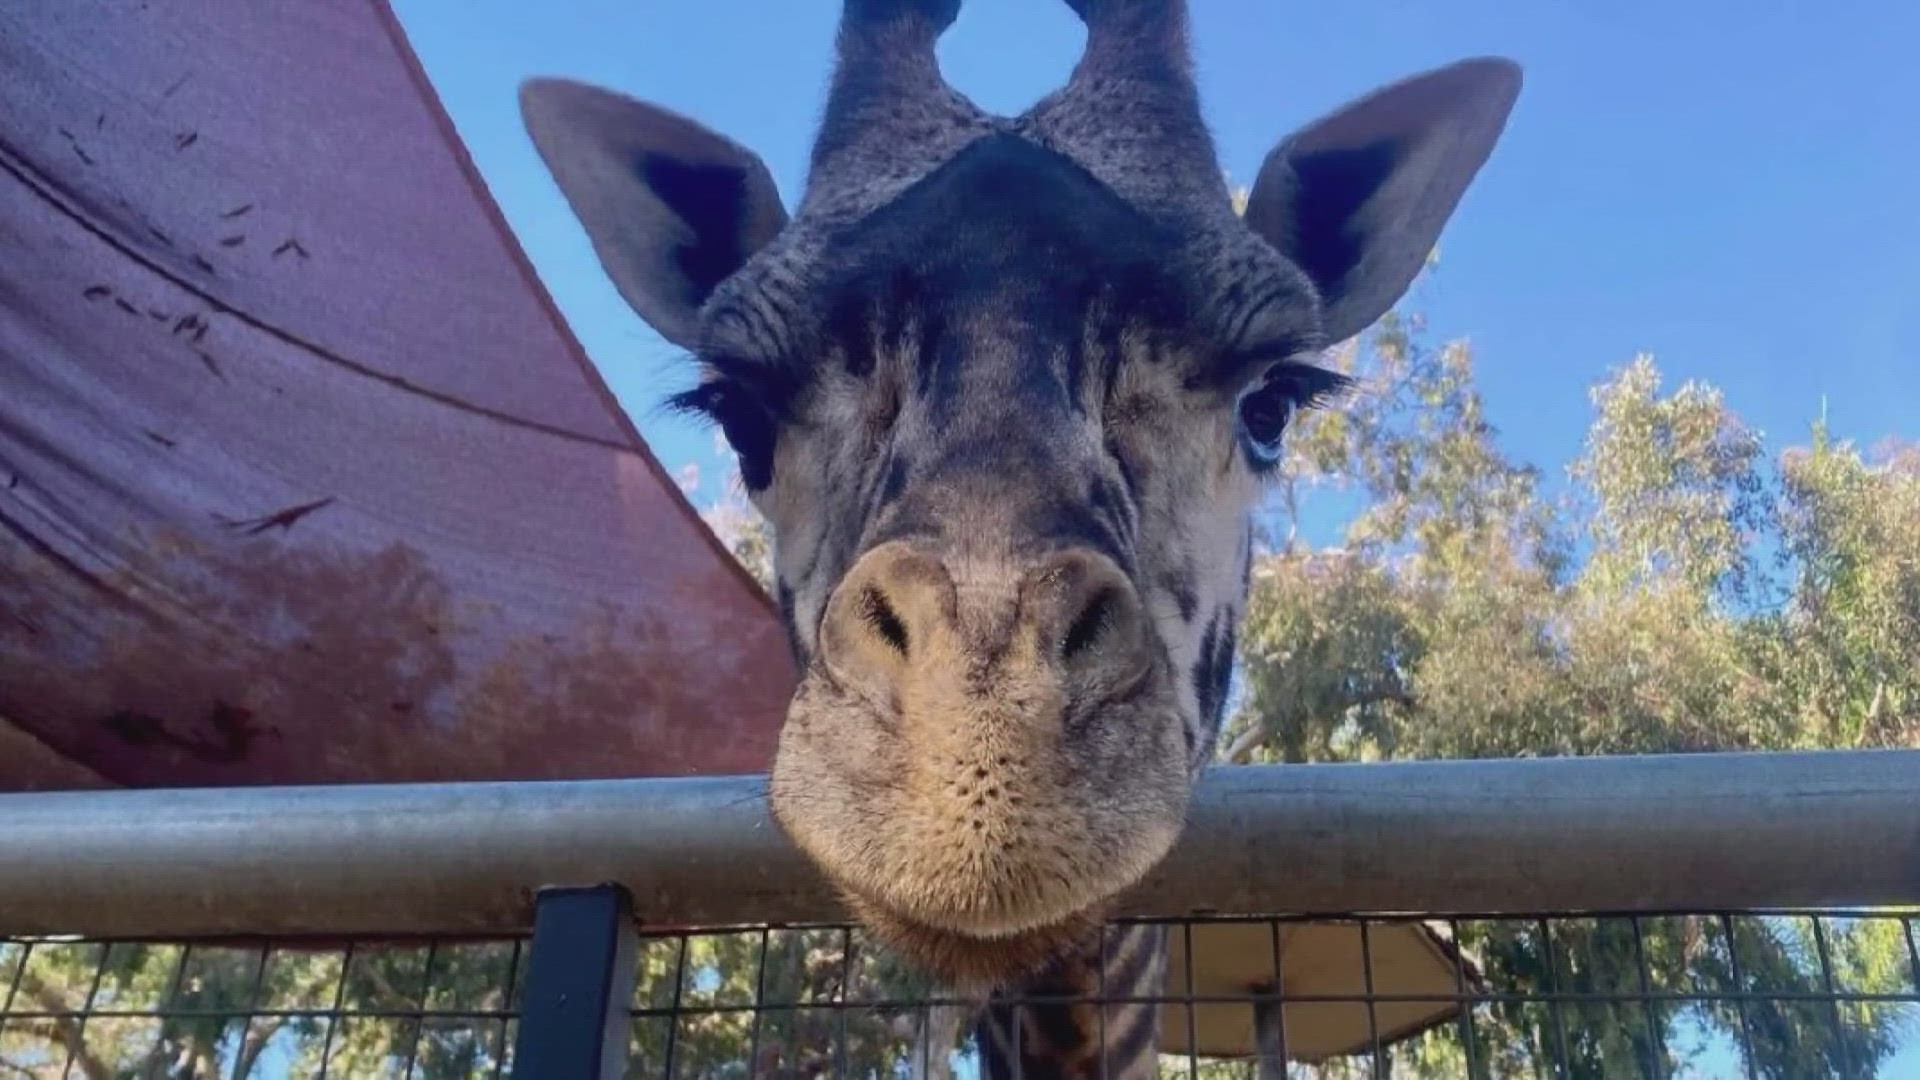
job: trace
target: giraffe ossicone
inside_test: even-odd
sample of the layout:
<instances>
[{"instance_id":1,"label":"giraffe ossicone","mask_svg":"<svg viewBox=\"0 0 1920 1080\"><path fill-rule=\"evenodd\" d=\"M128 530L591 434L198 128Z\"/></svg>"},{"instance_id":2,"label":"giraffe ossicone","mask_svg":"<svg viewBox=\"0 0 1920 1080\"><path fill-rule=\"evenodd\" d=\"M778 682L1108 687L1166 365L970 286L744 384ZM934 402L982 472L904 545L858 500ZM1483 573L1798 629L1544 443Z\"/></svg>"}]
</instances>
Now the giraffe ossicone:
<instances>
[{"instance_id":1,"label":"giraffe ossicone","mask_svg":"<svg viewBox=\"0 0 1920 1080\"><path fill-rule=\"evenodd\" d=\"M1097 931L1113 898L1158 864L1180 831L1192 787L1218 732L1247 584L1253 512L1291 416L1344 388L1319 353L1363 330L1401 298L1502 131L1521 84L1518 67L1502 59L1467 60L1383 88L1281 140L1265 160L1242 215L1234 211L1191 76L1184 0L1067 0L1087 24L1087 49L1065 86L1017 117L988 116L943 81L934 46L959 9L958 0L846 0L837 61L803 196L790 217L763 162L748 149L666 110L576 82L534 79L520 93L528 130L616 286L645 321L699 360L700 383L676 402L715 421L738 457L749 495L773 528L778 598L801 668L769 786L776 819L884 941L950 983L977 988L1150 979L1165 955L1151 935L1102 949ZM1055 1066L1142 1041L1138 1014L1094 1039L1078 1012L1028 1009L1022 1055Z\"/></svg>"}]
</instances>

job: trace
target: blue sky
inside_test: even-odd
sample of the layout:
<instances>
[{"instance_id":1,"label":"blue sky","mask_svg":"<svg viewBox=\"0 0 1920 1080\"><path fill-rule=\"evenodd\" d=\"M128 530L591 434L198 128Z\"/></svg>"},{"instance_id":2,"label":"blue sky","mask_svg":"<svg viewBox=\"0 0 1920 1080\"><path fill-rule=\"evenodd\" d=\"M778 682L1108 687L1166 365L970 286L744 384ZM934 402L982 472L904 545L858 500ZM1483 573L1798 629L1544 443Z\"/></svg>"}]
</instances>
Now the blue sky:
<instances>
[{"instance_id":1,"label":"blue sky","mask_svg":"<svg viewBox=\"0 0 1920 1080\"><path fill-rule=\"evenodd\" d=\"M1492 418L1511 452L1556 474L1576 452L1589 415L1586 388L1641 349L1654 353L1672 384L1691 377L1714 381L1775 449L1802 440L1824 397L1837 434L1864 442L1920 432L1920 229L1913 178L1920 175L1920 68L1909 60L1920 31L1920 6L1881 0L1687 0L1344 0L1340 4L1246 0L1194 0L1195 43L1204 98L1226 170L1248 180L1273 142L1301 123L1383 82L1464 56L1497 52L1521 61L1529 79L1505 138L1442 239L1443 268L1421 295L1437 333L1473 339ZM665 464L719 474L711 436L654 408L693 375L619 300L524 136L513 99L517 82L532 74L560 74L601 83L689 114L761 152L791 206L820 105L838 5L830 0L395 0L404 25L487 181L569 321ZM1081 45L1080 25L1059 0L969 0L941 48L948 79L989 110L1016 111L1063 80Z\"/></svg>"}]
</instances>

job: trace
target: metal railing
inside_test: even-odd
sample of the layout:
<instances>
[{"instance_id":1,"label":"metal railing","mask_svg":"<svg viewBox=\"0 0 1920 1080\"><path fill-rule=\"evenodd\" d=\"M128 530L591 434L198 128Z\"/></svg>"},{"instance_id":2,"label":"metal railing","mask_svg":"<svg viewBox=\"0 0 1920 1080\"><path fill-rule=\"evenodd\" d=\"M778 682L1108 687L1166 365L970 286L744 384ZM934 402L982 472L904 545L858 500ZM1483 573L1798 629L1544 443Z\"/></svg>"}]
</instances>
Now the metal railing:
<instances>
[{"instance_id":1,"label":"metal railing","mask_svg":"<svg viewBox=\"0 0 1920 1080\"><path fill-rule=\"evenodd\" d=\"M769 820L758 778L0 795L0 1076L969 1076L968 1003L947 998L871 947ZM1219 769L1205 777L1176 852L1124 900L1124 917L1170 919L1173 954L1161 1016L1164 1075L1295 1076L1920 1076L1920 994L1913 905L1920 905L1920 753L1880 752Z\"/></svg>"}]
</instances>

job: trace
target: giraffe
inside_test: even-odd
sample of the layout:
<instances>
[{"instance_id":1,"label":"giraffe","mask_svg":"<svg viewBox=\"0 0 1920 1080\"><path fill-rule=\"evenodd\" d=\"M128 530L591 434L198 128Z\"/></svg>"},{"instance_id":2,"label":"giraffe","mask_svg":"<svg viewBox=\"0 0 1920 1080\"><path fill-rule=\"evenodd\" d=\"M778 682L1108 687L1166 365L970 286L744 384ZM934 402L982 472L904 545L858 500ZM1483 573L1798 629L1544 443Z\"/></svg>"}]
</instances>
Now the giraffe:
<instances>
[{"instance_id":1,"label":"giraffe","mask_svg":"<svg viewBox=\"0 0 1920 1080\"><path fill-rule=\"evenodd\" d=\"M532 79L520 89L525 126L613 283L642 319L697 361L699 383L673 403L718 424L773 535L777 601L800 671L768 784L773 817L875 936L926 971L987 1001L977 1030L988 1076L1152 1076L1157 1016L1152 1005L1010 1004L1013 995L1157 994L1167 949L1156 929L1101 929L1114 898L1155 866L1173 844L1221 723L1253 550L1252 515L1292 417L1344 390L1321 351L1364 330L1403 295L1503 130L1521 84L1518 66L1499 58L1468 59L1377 90L1280 141L1265 159L1241 214L1234 209L1192 79L1185 0L1067 0L1086 28L1085 51L1063 86L1017 117L989 116L944 82L934 50L961 0L844 0L829 91L798 208L789 216L764 163L751 151L673 112L567 79Z\"/></svg>"}]
</instances>

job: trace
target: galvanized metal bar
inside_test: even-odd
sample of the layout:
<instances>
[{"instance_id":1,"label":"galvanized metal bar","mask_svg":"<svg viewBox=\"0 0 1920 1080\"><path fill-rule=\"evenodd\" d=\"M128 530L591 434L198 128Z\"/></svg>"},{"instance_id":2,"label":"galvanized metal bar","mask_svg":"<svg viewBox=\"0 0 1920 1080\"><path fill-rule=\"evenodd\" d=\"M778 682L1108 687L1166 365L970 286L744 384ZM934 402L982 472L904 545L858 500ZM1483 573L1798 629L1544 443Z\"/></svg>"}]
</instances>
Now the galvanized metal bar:
<instances>
[{"instance_id":1,"label":"galvanized metal bar","mask_svg":"<svg viewBox=\"0 0 1920 1080\"><path fill-rule=\"evenodd\" d=\"M528 973L522 995L512 1075L557 1080L616 1080L625 1075L637 949L630 895L622 886L606 886L545 890L537 898Z\"/></svg>"},{"instance_id":2,"label":"galvanized metal bar","mask_svg":"<svg viewBox=\"0 0 1920 1080\"><path fill-rule=\"evenodd\" d=\"M1178 915L1209 912L1394 913L1711 910L1920 903L1920 751L1883 751L1218 768L1201 780L1183 837L1161 867L1119 899L1117 914ZM0 794L0 934L73 933L104 936L485 934L525 932L541 887L623 883L650 924L711 925L844 919L837 897L771 821L760 776L698 779Z\"/></svg>"}]
</instances>

